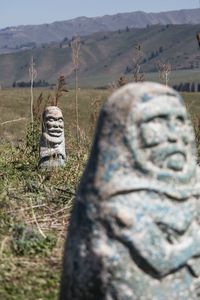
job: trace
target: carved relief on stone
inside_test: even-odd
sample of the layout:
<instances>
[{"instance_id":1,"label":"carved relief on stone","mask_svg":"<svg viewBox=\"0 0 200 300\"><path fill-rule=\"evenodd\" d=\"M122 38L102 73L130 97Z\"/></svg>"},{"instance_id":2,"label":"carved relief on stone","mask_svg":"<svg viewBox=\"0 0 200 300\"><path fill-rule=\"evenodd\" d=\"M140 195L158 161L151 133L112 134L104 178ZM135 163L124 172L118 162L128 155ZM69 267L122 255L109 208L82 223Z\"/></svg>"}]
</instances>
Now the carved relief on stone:
<instances>
[{"instance_id":1,"label":"carved relief on stone","mask_svg":"<svg viewBox=\"0 0 200 300\"><path fill-rule=\"evenodd\" d=\"M89 161L82 178L72 213L68 236L65 249L60 300L72 299L77 300L167 300L171 299L182 300L200 299L200 238L199 211L200 189L193 130L182 99L178 93L170 88L159 84L146 82L126 85L113 94L104 105L100 114L95 139Z\"/></svg>"},{"instance_id":2,"label":"carved relief on stone","mask_svg":"<svg viewBox=\"0 0 200 300\"><path fill-rule=\"evenodd\" d=\"M40 168L49 169L56 167L62 166L64 165L64 161L66 157L65 149L64 126L64 122L62 113L60 109L56 106L47 106L43 114L42 121L42 133L40 141L40 157L39 166Z\"/></svg>"}]
</instances>

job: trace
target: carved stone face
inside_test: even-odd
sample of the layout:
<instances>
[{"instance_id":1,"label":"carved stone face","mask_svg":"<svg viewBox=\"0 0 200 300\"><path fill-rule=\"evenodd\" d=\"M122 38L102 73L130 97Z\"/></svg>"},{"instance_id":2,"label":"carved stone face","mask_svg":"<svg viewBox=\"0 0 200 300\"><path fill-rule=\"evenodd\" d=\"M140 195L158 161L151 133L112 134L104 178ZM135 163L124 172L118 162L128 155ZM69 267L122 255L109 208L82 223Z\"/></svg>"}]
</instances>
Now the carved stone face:
<instances>
[{"instance_id":1,"label":"carved stone face","mask_svg":"<svg viewBox=\"0 0 200 300\"><path fill-rule=\"evenodd\" d=\"M50 107L46 109L44 116L44 120L43 120L47 133L49 136L57 138L62 136L64 128L64 123L62 113L59 108L55 107Z\"/></svg>"},{"instance_id":2,"label":"carved stone face","mask_svg":"<svg viewBox=\"0 0 200 300\"><path fill-rule=\"evenodd\" d=\"M167 177L171 176L179 178L184 178L190 175L195 164L194 147L194 137L191 124L187 116L186 110L180 98L170 96L160 97L158 96L148 101L140 104L138 108L139 137L139 162L143 168L155 175L159 177Z\"/></svg>"},{"instance_id":3,"label":"carved stone face","mask_svg":"<svg viewBox=\"0 0 200 300\"><path fill-rule=\"evenodd\" d=\"M200 247L199 202L200 192L199 177L195 153L194 133L183 102L178 93L170 88L159 84L145 82L136 84L129 84L121 88L112 95L104 105L100 115L90 159L80 182L68 232L64 262L64 268L61 295L61 300L72 299L121 299L125 300L146 299L174 299L178 300L199 299L198 289L195 285L200 282Z\"/></svg>"},{"instance_id":4,"label":"carved stone face","mask_svg":"<svg viewBox=\"0 0 200 300\"><path fill-rule=\"evenodd\" d=\"M54 167L58 167L63 165L66 157L65 147L64 128L64 122L62 113L60 109L56 106L48 106L45 110L43 114L42 130L42 134L40 140L40 159L39 164L40 168L47 169L51 169Z\"/></svg>"}]
</instances>

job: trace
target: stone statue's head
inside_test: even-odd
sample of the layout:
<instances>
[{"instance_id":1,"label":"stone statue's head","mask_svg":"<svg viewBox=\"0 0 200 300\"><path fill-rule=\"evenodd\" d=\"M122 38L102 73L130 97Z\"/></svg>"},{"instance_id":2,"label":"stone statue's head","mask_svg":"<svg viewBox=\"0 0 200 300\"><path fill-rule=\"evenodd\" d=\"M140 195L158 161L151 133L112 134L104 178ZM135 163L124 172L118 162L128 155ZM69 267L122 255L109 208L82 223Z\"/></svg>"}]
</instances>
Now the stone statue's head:
<instances>
[{"instance_id":1,"label":"stone statue's head","mask_svg":"<svg viewBox=\"0 0 200 300\"><path fill-rule=\"evenodd\" d=\"M65 147L64 126L64 122L62 113L60 109L56 106L47 106L43 113L42 124L42 134L40 140L40 156L39 167L45 169L51 169L54 167L58 167L64 165L64 161L66 157Z\"/></svg>"},{"instance_id":2,"label":"stone statue's head","mask_svg":"<svg viewBox=\"0 0 200 300\"><path fill-rule=\"evenodd\" d=\"M91 155L84 177L82 186L93 186L106 197L114 193L122 191L140 188L154 188L159 190L162 184L162 190L167 189L171 186L176 189L179 187L183 188L191 186L191 181L196 179L197 166L196 165L196 153L193 129L183 101L181 97L175 90L160 84L148 82L142 83L131 83L121 88L112 95L104 105L100 114Z\"/></svg>"},{"instance_id":3,"label":"stone statue's head","mask_svg":"<svg viewBox=\"0 0 200 300\"><path fill-rule=\"evenodd\" d=\"M61 111L58 107L54 106L48 106L45 110L43 114L43 135L44 133L46 139L51 143L58 144L62 142L63 141L64 127L64 123L63 116Z\"/></svg>"},{"instance_id":4,"label":"stone statue's head","mask_svg":"<svg viewBox=\"0 0 200 300\"><path fill-rule=\"evenodd\" d=\"M135 100L130 111L129 119L127 128L128 132L126 139L135 158L136 165L143 172L149 174L155 178L163 181L172 179L178 181L187 181L193 174L196 165L195 148L195 142L192 125L188 117L185 106L181 97L173 89L156 84L145 83L138 87L138 92L135 85L127 87L133 93L132 96Z\"/></svg>"}]
</instances>

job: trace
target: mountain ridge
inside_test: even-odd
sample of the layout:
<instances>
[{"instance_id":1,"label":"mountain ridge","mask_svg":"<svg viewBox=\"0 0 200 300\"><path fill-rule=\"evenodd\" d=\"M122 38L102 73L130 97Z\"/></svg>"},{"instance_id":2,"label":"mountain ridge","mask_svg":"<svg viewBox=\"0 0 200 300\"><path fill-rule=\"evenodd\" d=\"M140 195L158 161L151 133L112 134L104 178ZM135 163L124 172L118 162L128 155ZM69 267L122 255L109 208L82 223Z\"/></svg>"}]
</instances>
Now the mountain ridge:
<instances>
[{"instance_id":1,"label":"mountain ridge","mask_svg":"<svg viewBox=\"0 0 200 300\"><path fill-rule=\"evenodd\" d=\"M115 31L125 29L126 27L133 28L144 28L148 26L159 24L161 25L174 24L200 24L200 9L184 9L180 10L174 10L165 12L153 13L148 13L141 11L113 14L115 15L108 15L93 17L89 17L81 16L73 19L61 21L56 21L52 23L47 23L39 25L24 25L7 27L0 30L0 53L6 53L13 52L40 46L45 43L60 42L65 38L71 39L74 36L85 36L96 32L109 31Z\"/></svg>"},{"instance_id":2,"label":"mountain ridge","mask_svg":"<svg viewBox=\"0 0 200 300\"><path fill-rule=\"evenodd\" d=\"M136 45L140 44L144 55L141 64L141 71L145 73L158 72L156 68L156 62L159 60L171 63L173 71L179 71L183 70L184 74L187 70L193 72L199 83L200 51L196 38L196 33L199 29L200 25L154 25L147 28L141 28L117 31L113 32L101 32L92 34L81 38L81 44L79 56L79 73L82 86L90 86L93 80L95 86L100 86L113 81L122 74L129 76L133 76L133 64L134 50ZM44 48L43 47L26 50L15 53L5 54L0 55L0 81L3 86L10 86L16 81L29 81L29 69L31 57L34 57L38 76L36 80L44 80L54 84L60 75L66 76L68 82L74 79L74 71L72 59L71 41L65 41L60 48L60 43L49 45ZM193 78L188 77L183 74L185 80L193 80Z\"/></svg>"}]
</instances>

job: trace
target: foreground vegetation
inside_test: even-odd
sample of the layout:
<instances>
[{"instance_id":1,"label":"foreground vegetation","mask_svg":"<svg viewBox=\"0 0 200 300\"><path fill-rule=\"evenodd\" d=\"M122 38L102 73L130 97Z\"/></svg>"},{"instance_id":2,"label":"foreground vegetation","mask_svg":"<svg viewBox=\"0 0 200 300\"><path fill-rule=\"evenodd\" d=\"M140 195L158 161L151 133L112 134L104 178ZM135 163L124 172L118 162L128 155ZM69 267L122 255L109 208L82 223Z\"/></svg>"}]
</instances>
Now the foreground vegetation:
<instances>
[{"instance_id":1,"label":"foreground vegetation","mask_svg":"<svg viewBox=\"0 0 200 300\"><path fill-rule=\"evenodd\" d=\"M64 168L46 173L37 170L38 156L38 150L35 146L38 142L38 136L32 134L28 125L30 117L29 112L29 90L0 90L0 103L2 110L0 130L1 141L0 146L0 264L0 299L8 300L57 299L59 286L63 245L66 234L70 211L76 187L86 161L99 107L109 93L105 91L80 91L79 103L80 113L80 132L81 140L77 145L76 134L74 102L74 92L68 93L60 99L60 106L63 110L65 121L65 128L68 159ZM44 90L42 95L45 99L51 91ZM41 91L37 89L35 96L39 95Z\"/></svg>"},{"instance_id":2,"label":"foreground vegetation","mask_svg":"<svg viewBox=\"0 0 200 300\"><path fill-rule=\"evenodd\" d=\"M77 184L87 160L97 116L101 105L108 95L109 91L93 90L83 90L79 91L80 140L77 144L76 137L74 98L74 91L68 93L60 99L60 106L64 114L66 139L68 159L64 168L46 173L37 170L38 154L38 149L34 146L37 141L38 136L33 136L28 126L29 122L29 91L17 89L0 90L1 119L0 132L0 224L0 299L9 300L50 300L57 299L59 287L63 246L71 208ZM186 100L186 106L198 126L196 116L200 113L199 95L194 93L183 95ZM43 90L44 98L53 91ZM41 90L35 90L36 97L40 94ZM19 120L12 122L6 121Z\"/></svg>"}]
</instances>

